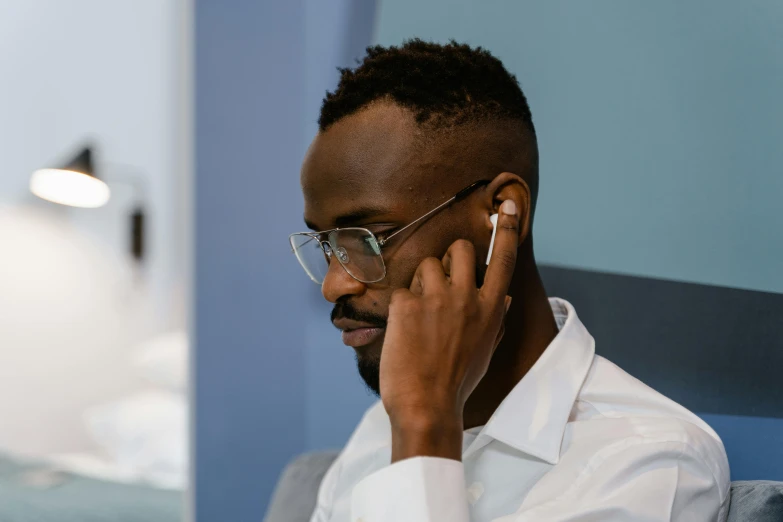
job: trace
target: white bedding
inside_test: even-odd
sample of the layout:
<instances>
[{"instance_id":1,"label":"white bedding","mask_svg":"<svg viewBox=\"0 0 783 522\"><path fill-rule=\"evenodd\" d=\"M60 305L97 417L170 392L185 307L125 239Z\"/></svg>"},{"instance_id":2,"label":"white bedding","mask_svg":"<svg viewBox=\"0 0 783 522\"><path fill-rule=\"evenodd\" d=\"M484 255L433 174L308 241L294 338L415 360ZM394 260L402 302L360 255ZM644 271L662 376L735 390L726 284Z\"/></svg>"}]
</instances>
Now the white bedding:
<instances>
[{"instance_id":1,"label":"white bedding","mask_svg":"<svg viewBox=\"0 0 783 522\"><path fill-rule=\"evenodd\" d=\"M185 397L181 394L163 390L148 390L135 393L121 399L92 408L84 414L89 432L100 447L105 458L81 454L59 457L61 461L83 468L83 472L109 474L121 480L137 480L159 487L171 489L184 489L187 481L188 465L188 439L187 402Z\"/></svg>"},{"instance_id":2,"label":"white bedding","mask_svg":"<svg viewBox=\"0 0 783 522\"><path fill-rule=\"evenodd\" d=\"M61 469L100 479L126 483L141 483L165 489L181 490L186 487L188 471L188 406L186 394L188 377L188 340L184 331L173 331L145 341L134 349L129 362L139 377L149 383L147 388L126 395L116 400L105 402L87 409L82 416L89 435L100 450L52 455L47 460L56 464Z\"/></svg>"},{"instance_id":3,"label":"white bedding","mask_svg":"<svg viewBox=\"0 0 783 522\"><path fill-rule=\"evenodd\" d=\"M76 474L100 480L129 484L140 483L144 483L144 480L138 476L119 466L111 459L103 455L84 452L82 453L67 453L51 455L44 460L52 465L54 469Z\"/></svg>"},{"instance_id":4,"label":"white bedding","mask_svg":"<svg viewBox=\"0 0 783 522\"><path fill-rule=\"evenodd\" d=\"M11 522L181 522L184 506L182 493L155 488L140 484L124 484L114 481L98 480L80 475L53 470L51 465L35 460L20 459L7 455L0 454L0 522Z\"/></svg>"}]
</instances>

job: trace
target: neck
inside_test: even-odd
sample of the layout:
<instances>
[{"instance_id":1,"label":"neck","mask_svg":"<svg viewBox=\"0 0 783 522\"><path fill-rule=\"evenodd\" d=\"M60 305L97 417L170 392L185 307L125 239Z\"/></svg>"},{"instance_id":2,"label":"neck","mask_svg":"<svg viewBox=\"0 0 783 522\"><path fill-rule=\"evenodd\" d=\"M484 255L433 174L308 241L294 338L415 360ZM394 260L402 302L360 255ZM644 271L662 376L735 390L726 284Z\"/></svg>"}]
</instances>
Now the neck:
<instances>
[{"instance_id":1,"label":"neck","mask_svg":"<svg viewBox=\"0 0 783 522\"><path fill-rule=\"evenodd\" d=\"M486 374L466 403L463 415L465 429L484 425L503 400L530 369L558 333L558 329L544 287L537 269L532 250L532 241L528 241L520 248L518 265L509 292L513 299L505 321L506 330L503 339L496 350Z\"/></svg>"}]
</instances>

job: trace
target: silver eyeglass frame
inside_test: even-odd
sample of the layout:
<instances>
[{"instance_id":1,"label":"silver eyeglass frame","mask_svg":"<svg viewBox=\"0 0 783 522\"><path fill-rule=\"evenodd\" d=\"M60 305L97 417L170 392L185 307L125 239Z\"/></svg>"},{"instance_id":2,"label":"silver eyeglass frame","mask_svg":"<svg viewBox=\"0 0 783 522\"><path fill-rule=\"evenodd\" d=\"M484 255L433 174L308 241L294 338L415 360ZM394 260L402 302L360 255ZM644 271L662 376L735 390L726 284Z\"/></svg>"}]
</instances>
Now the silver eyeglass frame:
<instances>
[{"instance_id":1,"label":"silver eyeglass frame","mask_svg":"<svg viewBox=\"0 0 783 522\"><path fill-rule=\"evenodd\" d=\"M365 284L380 282L386 277L386 267L382 252L383 247L394 237L413 226L425 220L449 205L466 197L476 189L489 184L489 180L479 180L461 190L450 198L408 224L390 234L379 239L372 231L362 227L352 227L336 228L315 232L297 232L289 235L289 242L292 251L310 279L321 286L324 282L319 282L310 274L296 254L293 239L298 236L306 236L318 242L329 265L333 256L335 256L343 269L354 279ZM364 232L374 239L378 247L378 257L380 257L383 273L380 278L373 280L362 280L352 274L346 267L340 255L326 238L334 231L356 230Z\"/></svg>"}]
</instances>

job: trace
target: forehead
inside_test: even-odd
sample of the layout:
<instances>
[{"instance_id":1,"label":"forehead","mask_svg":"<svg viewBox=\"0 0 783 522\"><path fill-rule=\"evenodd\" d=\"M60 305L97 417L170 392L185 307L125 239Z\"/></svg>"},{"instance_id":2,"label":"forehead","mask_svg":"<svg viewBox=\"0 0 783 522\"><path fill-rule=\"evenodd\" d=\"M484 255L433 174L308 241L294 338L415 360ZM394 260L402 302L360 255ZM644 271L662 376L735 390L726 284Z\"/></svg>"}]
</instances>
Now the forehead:
<instances>
[{"instance_id":1,"label":"forehead","mask_svg":"<svg viewBox=\"0 0 783 522\"><path fill-rule=\"evenodd\" d=\"M301 180L305 203L305 219L323 229L335 226L335 218L362 209L377 209L391 215L402 215L417 208L446 190L432 185L439 177L427 175L427 170L437 170L430 162L420 139L421 131L408 111L393 104L381 103L364 109L340 120L316 137L309 149L302 167Z\"/></svg>"}]
</instances>

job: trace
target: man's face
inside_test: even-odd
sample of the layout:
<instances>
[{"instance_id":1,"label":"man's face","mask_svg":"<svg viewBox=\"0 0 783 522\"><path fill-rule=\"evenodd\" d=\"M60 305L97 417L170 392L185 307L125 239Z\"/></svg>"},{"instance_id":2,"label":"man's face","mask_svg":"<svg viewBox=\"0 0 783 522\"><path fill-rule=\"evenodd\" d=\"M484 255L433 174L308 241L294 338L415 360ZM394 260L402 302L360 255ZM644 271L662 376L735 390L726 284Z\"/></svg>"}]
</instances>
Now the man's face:
<instances>
[{"instance_id":1,"label":"man's face","mask_svg":"<svg viewBox=\"0 0 783 522\"><path fill-rule=\"evenodd\" d=\"M408 112L393 104L377 104L339 121L316 137L304 160L301 179L305 202L305 221L315 231L354 226L365 227L381 237L406 225L449 198L470 182L481 178L481 173L465 174L452 147L423 146L416 134L422 132ZM343 341L355 349L360 373L370 389L379 394L379 364L391 296L395 288L408 288L419 263L426 257L442 258L450 245L459 238L473 239L483 227L480 212L471 212L470 199L436 213L431 218L391 239L382 249L387 277L378 283L362 283L351 277L336 260L331 263L322 287L323 296L334 305L331 317L336 326L343 331Z\"/></svg>"}]
</instances>

